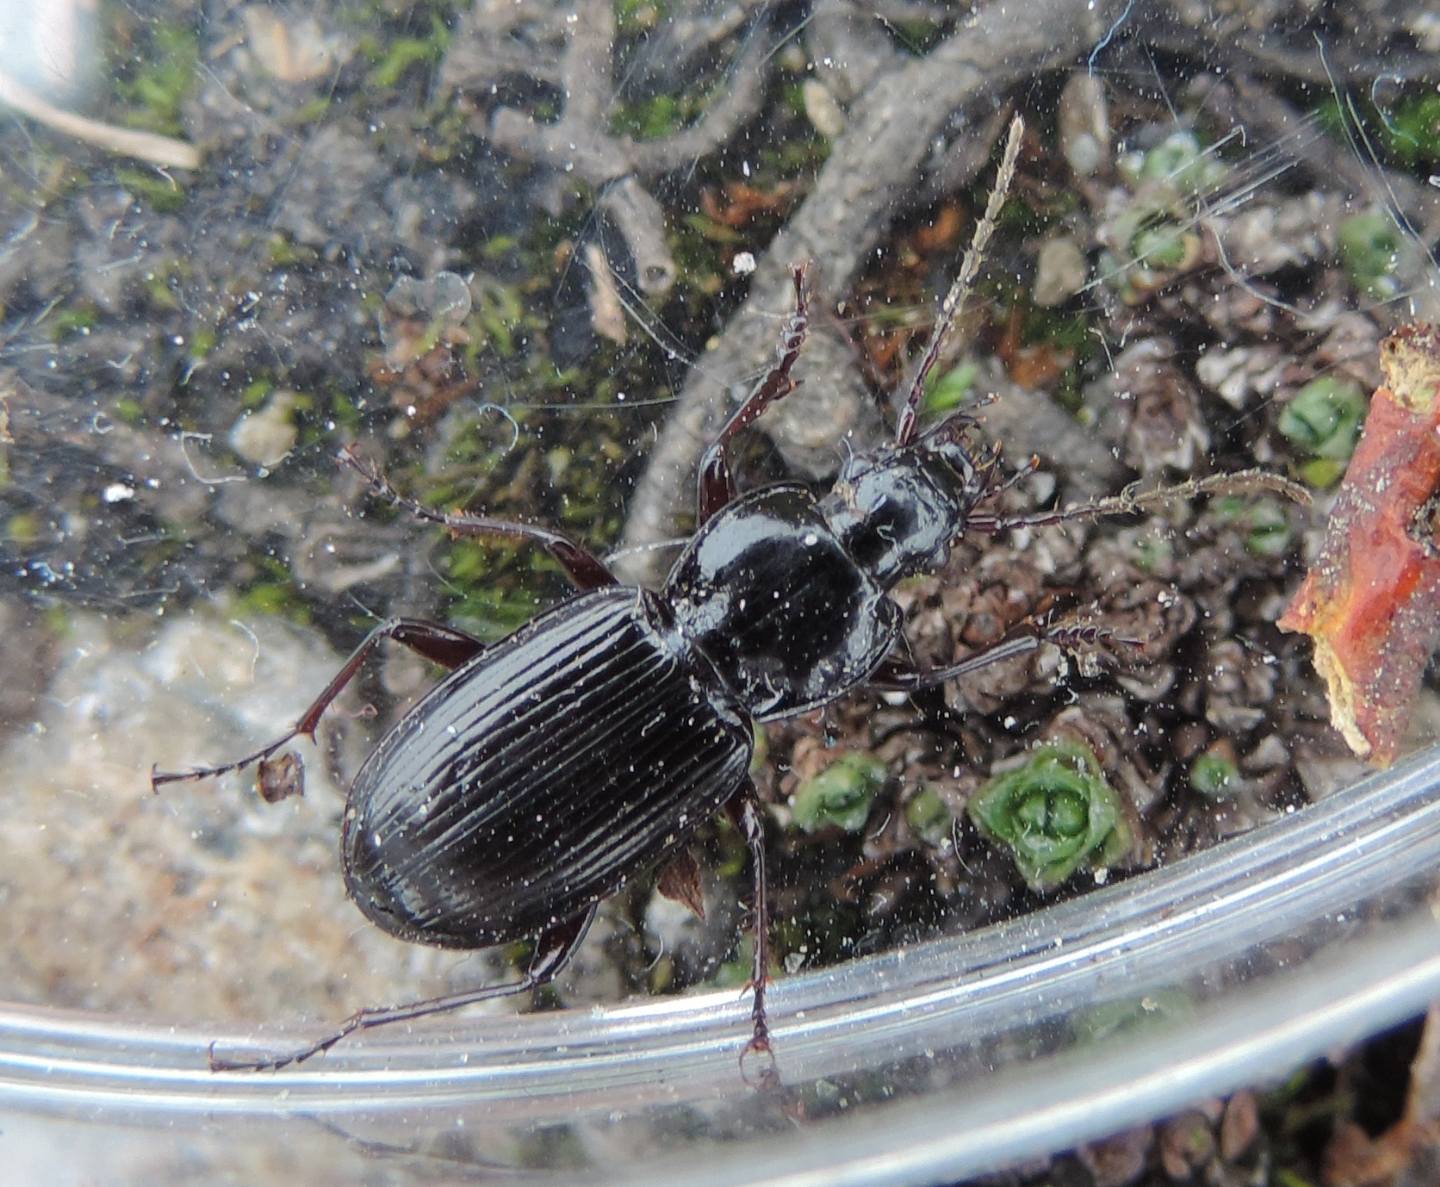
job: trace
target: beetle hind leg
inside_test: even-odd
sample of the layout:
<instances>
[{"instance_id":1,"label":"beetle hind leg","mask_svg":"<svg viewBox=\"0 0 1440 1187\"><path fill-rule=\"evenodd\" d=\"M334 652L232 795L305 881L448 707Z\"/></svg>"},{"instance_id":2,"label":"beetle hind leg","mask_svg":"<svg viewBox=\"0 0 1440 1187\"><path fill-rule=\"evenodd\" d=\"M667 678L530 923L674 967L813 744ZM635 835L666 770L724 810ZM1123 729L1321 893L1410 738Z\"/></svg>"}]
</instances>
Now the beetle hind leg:
<instances>
[{"instance_id":1,"label":"beetle hind leg","mask_svg":"<svg viewBox=\"0 0 1440 1187\"><path fill-rule=\"evenodd\" d=\"M229 1060L216 1055L212 1044L209 1060L211 1071L243 1071L276 1070L302 1062L323 1053L354 1033L397 1022L409 1021L451 1011L483 1001L522 994L545 985L563 970L579 947L593 919L596 908L592 906L576 915L553 925L539 934L528 970L519 980L393 1006L364 1008L351 1015L331 1033L308 1046L283 1055L253 1060Z\"/></svg>"},{"instance_id":2,"label":"beetle hind leg","mask_svg":"<svg viewBox=\"0 0 1440 1187\"><path fill-rule=\"evenodd\" d=\"M152 791L169 782L194 781L230 773L264 761L298 736L313 737L321 717L357 673L373 650L386 638L392 638L431 661L451 669L459 666L484 650L484 644L474 637L450 627L415 619L391 619L375 627L352 653L343 666L291 730L275 741L244 757L228 763L178 772L164 772L151 768Z\"/></svg>"}]
</instances>

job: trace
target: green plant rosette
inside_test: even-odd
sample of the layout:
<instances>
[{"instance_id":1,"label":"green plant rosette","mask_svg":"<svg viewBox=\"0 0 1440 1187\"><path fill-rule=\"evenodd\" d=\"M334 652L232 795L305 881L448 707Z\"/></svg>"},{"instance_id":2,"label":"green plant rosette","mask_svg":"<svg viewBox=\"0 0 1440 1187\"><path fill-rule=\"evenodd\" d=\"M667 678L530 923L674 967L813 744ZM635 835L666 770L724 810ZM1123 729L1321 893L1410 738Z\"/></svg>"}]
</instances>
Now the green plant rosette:
<instances>
[{"instance_id":1,"label":"green plant rosette","mask_svg":"<svg viewBox=\"0 0 1440 1187\"><path fill-rule=\"evenodd\" d=\"M858 832L864 829L875 796L884 785L887 777L887 768L884 762L872 756L858 753L844 755L798 788L791 801L792 819L797 826L810 833L829 827L838 827L848 832Z\"/></svg>"},{"instance_id":2,"label":"green plant rosette","mask_svg":"<svg viewBox=\"0 0 1440 1187\"><path fill-rule=\"evenodd\" d=\"M990 779L970 801L967 810L972 820L990 840L1009 849L1026 884L1038 893L1053 890L1082 868L1106 867L1129 850L1132 840L1118 793L1106 780L1092 752L1079 744L1057 743L1039 747L1023 766Z\"/></svg>"}]
</instances>

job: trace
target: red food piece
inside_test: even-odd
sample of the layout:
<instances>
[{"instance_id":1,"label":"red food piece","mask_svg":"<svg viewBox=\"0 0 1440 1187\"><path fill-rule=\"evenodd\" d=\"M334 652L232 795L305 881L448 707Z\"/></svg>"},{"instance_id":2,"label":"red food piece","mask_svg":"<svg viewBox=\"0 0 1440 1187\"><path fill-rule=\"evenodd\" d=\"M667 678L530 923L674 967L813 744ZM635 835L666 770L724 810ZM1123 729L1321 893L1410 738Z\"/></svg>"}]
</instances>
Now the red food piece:
<instances>
[{"instance_id":1,"label":"red food piece","mask_svg":"<svg viewBox=\"0 0 1440 1187\"><path fill-rule=\"evenodd\" d=\"M1357 754L1382 767L1396 757L1426 665L1440 640L1440 328L1414 324L1387 338L1381 345L1382 386L1373 394L1364 428L1333 506L1322 550L1278 625L1285 630L1308 633L1314 642L1314 664L1327 685L1333 723Z\"/></svg>"}]
</instances>

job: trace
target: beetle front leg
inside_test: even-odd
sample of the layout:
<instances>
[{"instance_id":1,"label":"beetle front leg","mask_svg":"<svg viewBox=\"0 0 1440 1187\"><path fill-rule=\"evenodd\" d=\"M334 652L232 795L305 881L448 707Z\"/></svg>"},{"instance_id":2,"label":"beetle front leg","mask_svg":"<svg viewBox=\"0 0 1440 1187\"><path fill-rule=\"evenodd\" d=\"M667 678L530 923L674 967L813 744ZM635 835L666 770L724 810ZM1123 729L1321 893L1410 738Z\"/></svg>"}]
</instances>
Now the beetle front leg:
<instances>
[{"instance_id":1,"label":"beetle front leg","mask_svg":"<svg viewBox=\"0 0 1440 1187\"><path fill-rule=\"evenodd\" d=\"M592 906L577 915L547 928L536 939L536 946L526 973L518 981L391 1006L361 1009L349 1017L332 1033L306 1047L282 1056L256 1060L228 1060L216 1056L212 1047L209 1060L212 1071L242 1071L275 1070L302 1062L328 1050L352 1034L396 1022L409 1021L454 1010L483 1001L521 994L545 985L563 970L579 947L595 915L596 907Z\"/></svg>"},{"instance_id":2,"label":"beetle front leg","mask_svg":"<svg viewBox=\"0 0 1440 1187\"><path fill-rule=\"evenodd\" d=\"M424 505L399 493L379 469L366 463L347 446L338 453L338 460L361 474L377 492L423 521L441 526L455 536L520 538L530 540L544 547L561 566L577 589L585 591L618 584L619 580L604 562L579 543L561 532L543 526L458 513L447 513Z\"/></svg>"},{"instance_id":3,"label":"beetle front leg","mask_svg":"<svg viewBox=\"0 0 1440 1187\"><path fill-rule=\"evenodd\" d=\"M698 484L698 524L702 524L736 497L736 488L729 462L729 447L734 436L757 419L767 408L794 390L799 385L790 378L790 372L798 358L808 330L808 311L804 291L804 267L797 266L792 269L796 308L783 327L775 364L732 415L702 455Z\"/></svg>"},{"instance_id":4,"label":"beetle front leg","mask_svg":"<svg viewBox=\"0 0 1440 1187\"><path fill-rule=\"evenodd\" d=\"M356 675L367 658L383 639L392 638L437 664L453 669L482 652L485 645L474 637L450 627L415 619L391 619L374 628L353 652L339 671L290 731L277 740L238 760L225 764L182 772L163 772L152 769L151 777L152 791L165 783L196 780L222 775L263 761L298 736L305 735L314 741L314 733L324 712Z\"/></svg>"}]
</instances>

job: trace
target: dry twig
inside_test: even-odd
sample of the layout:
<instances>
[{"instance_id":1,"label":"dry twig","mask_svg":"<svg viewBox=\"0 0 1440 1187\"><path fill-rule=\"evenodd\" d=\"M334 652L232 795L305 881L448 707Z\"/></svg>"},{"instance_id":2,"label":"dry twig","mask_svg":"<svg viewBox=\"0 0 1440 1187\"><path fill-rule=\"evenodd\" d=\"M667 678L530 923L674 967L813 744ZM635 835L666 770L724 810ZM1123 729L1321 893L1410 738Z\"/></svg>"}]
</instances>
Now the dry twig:
<instances>
[{"instance_id":1,"label":"dry twig","mask_svg":"<svg viewBox=\"0 0 1440 1187\"><path fill-rule=\"evenodd\" d=\"M195 146L180 140L155 134L108 125L56 107L0 71L0 102L47 127L108 151L142 160L163 168L196 169L201 161L201 153Z\"/></svg>"}]
</instances>

